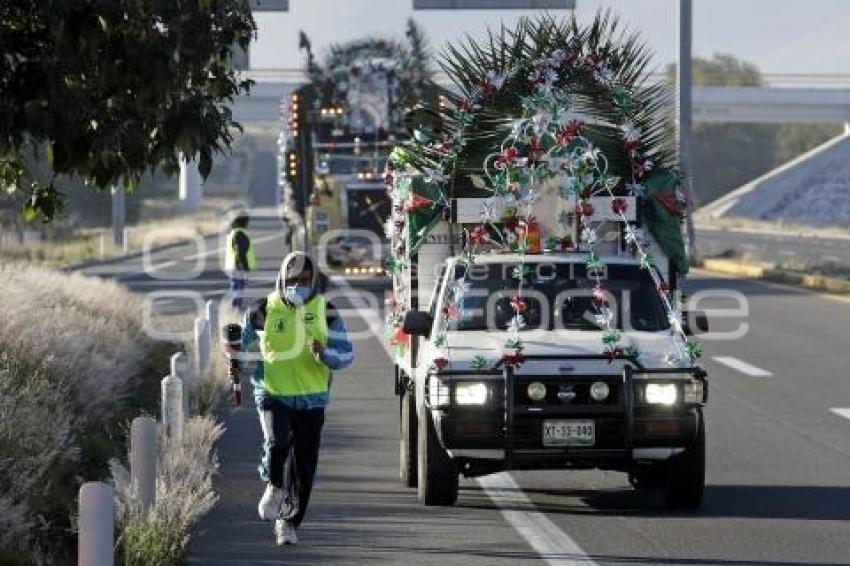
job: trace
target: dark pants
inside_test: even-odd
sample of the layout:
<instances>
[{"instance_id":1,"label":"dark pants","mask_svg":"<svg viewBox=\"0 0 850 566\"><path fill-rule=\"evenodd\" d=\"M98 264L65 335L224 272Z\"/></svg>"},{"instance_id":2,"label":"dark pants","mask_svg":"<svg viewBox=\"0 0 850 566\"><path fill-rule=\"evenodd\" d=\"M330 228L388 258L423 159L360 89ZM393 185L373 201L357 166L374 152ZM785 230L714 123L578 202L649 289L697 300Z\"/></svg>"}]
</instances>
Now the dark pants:
<instances>
[{"instance_id":1,"label":"dark pants","mask_svg":"<svg viewBox=\"0 0 850 566\"><path fill-rule=\"evenodd\" d=\"M324 421L324 408L304 410L293 410L282 403L266 397L261 402L258 408L265 438L263 459L260 468L261 477L275 486L284 490L284 498L279 517L298 527L303 519L308 505L318 461L321 433Z\"/></svg>"},{"instance_id":2,"label":"dark pants","mask_svg":"<svg viewBox=\"0 0 850 566\"><path fill-rule=\"evenodd\" d=\"M244 294L245 280L244 275L240 274L231 274L228 276L229 282L229 289L232 307L235 309L242 310L244 303Z\"/></svg>"}]
</instances>

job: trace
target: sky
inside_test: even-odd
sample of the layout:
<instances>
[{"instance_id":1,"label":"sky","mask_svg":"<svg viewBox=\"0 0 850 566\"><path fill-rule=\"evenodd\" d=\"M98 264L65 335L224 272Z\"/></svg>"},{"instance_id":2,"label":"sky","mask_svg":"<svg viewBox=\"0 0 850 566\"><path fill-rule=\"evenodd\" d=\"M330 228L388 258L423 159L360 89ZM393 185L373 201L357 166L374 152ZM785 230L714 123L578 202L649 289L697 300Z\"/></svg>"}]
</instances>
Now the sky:
<instances>
[{"instance_id":1,"label":"sky","mask_svg":"<svg viewBox=\"0 0 850 566\"><path fill-rule=\"evenodd\" d=\"M697 56L708 57L717 52L729 53L755 64L766 74L850 74L850 0L694 0L693 52ZM456 10L412 11L412 0L290 0L290 12L257 13L258 38L251 51L252 68L294 69L303 66L303 54L298 52L298 33L302 28L311 39L314 51L321 59L327 45L374 35L389 38L403 39L406 18L414 17L424 29L435 53L443 44L462 38L466 33L477 37L489 26L497 26L503 21L510 24L529 11ZM676 58L676 0L577 0L577 16L582 20L589 21L599 9L612 8L630 27L640 31L655 52L659 68Z\"/></svg>"}]
</instances>

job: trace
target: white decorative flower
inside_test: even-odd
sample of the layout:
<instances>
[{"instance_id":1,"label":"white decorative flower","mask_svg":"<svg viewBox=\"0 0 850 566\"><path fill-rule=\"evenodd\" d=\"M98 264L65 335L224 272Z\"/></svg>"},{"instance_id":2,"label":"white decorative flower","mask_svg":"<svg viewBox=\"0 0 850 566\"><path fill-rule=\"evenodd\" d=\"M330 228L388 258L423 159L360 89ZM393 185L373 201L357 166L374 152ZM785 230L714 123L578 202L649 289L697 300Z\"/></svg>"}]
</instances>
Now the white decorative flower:
<instances>
[{"instance_id":1,"label":"white decorative flower","mask_svg":"<svg viewBox=\"0 0 850 566\"><path fill-rule=\"evenodd\" d=\"M639 141L641 137L642 133L640 129L633 124L629 123L625 123L622 127L623 134L626 141Z\"/></svg>"},{"instance_id":2,"label":"white decorative flower","mask_svg":"<svg viewBox=\"0 0 850 566\"><path fill-rule=\"evenodd\" d=\"M516 332L525 327L526 325L525 321L523 316L517 313L510 321L506 329L510 332Z\"/></svg>"},{"instance_id":3,"label":"white decorative flower","mask_svg":"<svg viewBox=\"0 0 850 566\"><path fill-rule=\"evenodd\" d=\"M595 244L598 238L596 231L589 227L585 227L582 231L581 235L581 239L590 245Z\"/></svg>"}]
</instances>

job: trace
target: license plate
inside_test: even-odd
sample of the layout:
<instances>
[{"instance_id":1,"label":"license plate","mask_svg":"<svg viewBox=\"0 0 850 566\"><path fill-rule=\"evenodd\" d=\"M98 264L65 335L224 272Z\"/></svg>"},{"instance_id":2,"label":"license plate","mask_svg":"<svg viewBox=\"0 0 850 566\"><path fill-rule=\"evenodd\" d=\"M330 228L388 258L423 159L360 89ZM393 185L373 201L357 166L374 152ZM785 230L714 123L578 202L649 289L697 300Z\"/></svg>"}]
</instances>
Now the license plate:
<instances>
[{"instance_id":1,"label":"license plate","mask_svg":"<svg viewBox=\"0 0 850 566\"><path fill-rule=\"evenodd\" d=\"M594 421L588 420L547 420L543 422L543 446L593 446L595 442L595 425Z\"/></svg>"}]
</instances>

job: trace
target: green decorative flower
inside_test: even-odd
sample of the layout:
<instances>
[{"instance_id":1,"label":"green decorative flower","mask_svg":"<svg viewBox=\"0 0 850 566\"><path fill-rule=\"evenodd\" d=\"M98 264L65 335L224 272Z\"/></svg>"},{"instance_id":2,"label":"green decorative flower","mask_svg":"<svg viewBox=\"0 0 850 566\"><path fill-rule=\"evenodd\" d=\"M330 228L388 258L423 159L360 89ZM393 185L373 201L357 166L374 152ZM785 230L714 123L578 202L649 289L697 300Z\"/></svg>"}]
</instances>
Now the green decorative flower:
<instances>
[{"instance_id":1,"label":"green decorative flower","mask_svg":"<svg viewBox=\"0 0 850 566\"><path fill-rule=\"evenodd\" d=\"M445 346L447 342L447 339L445 334L443 333L439 333L435 338L433 342L433 346L440 348Z\"/></svg>"},{"instance_id":2,"label":"green decorative flower","mask_svg":"<svg viewBox=\"0 0 850 566\"><path fill-rule=\"evenodd\" d=\"M488 361L484 356L480 355L476 355L471 362L471 369L478 370L483 370L487 369L490 365Z\"/></svg>"},{"instance_id":3,"label":"green decorative flower","mask_svg":"<svg viewBox=\"0 0 850 566\"><path fill-rule=\"evenodd\" d=\"M701 344L695 341L688 341L685 346L686 352L692 364L696 360L702 357L703 351Z\"/></svg>"},{"instance_id":4,"label":"green decorative flower","mask_svg":"<svg viewBox=\"0 0 850 566\"><path fill-rule=\"evenodd\" d=\"M652 255L648 253L642 253L640 259L640 268L648 271L651 270L655 263L654 259Z\"/></svg>"},{"instance_id":5,"label":"green decorative flower","mask_svg":"<svg viewBox=\"0 0 850 566\"><path fill-rule=\"evenodd\" d=\"M634 362L638 362L641 356L640 350L636 347L632 346L629 346L623 349L623 356L627 359Z\"/></svg>"},{"instance_id":6,"label":"green decorative flower","mask_svg":"<svg viewBox=\"0 0 850 566\"><path fill-rule=\"evenodd\" d=\"M518 265L513 268L512 273L512 278L517 279L521 279L531 274L532 269L531 266L524 264Z\"/></svg>"},{"instance_id":7,"label":"green decorative flower","mask_svg":"<svg viewBox=\"0 0 850 566\"><path fill-rule=\"evenodd\" d=\"M622 338L622 333L617 330L608 330L603 332L602 339L603 344L607 347L612 347L618 343L619 343Z\"/></svg>"}]
</instances>

